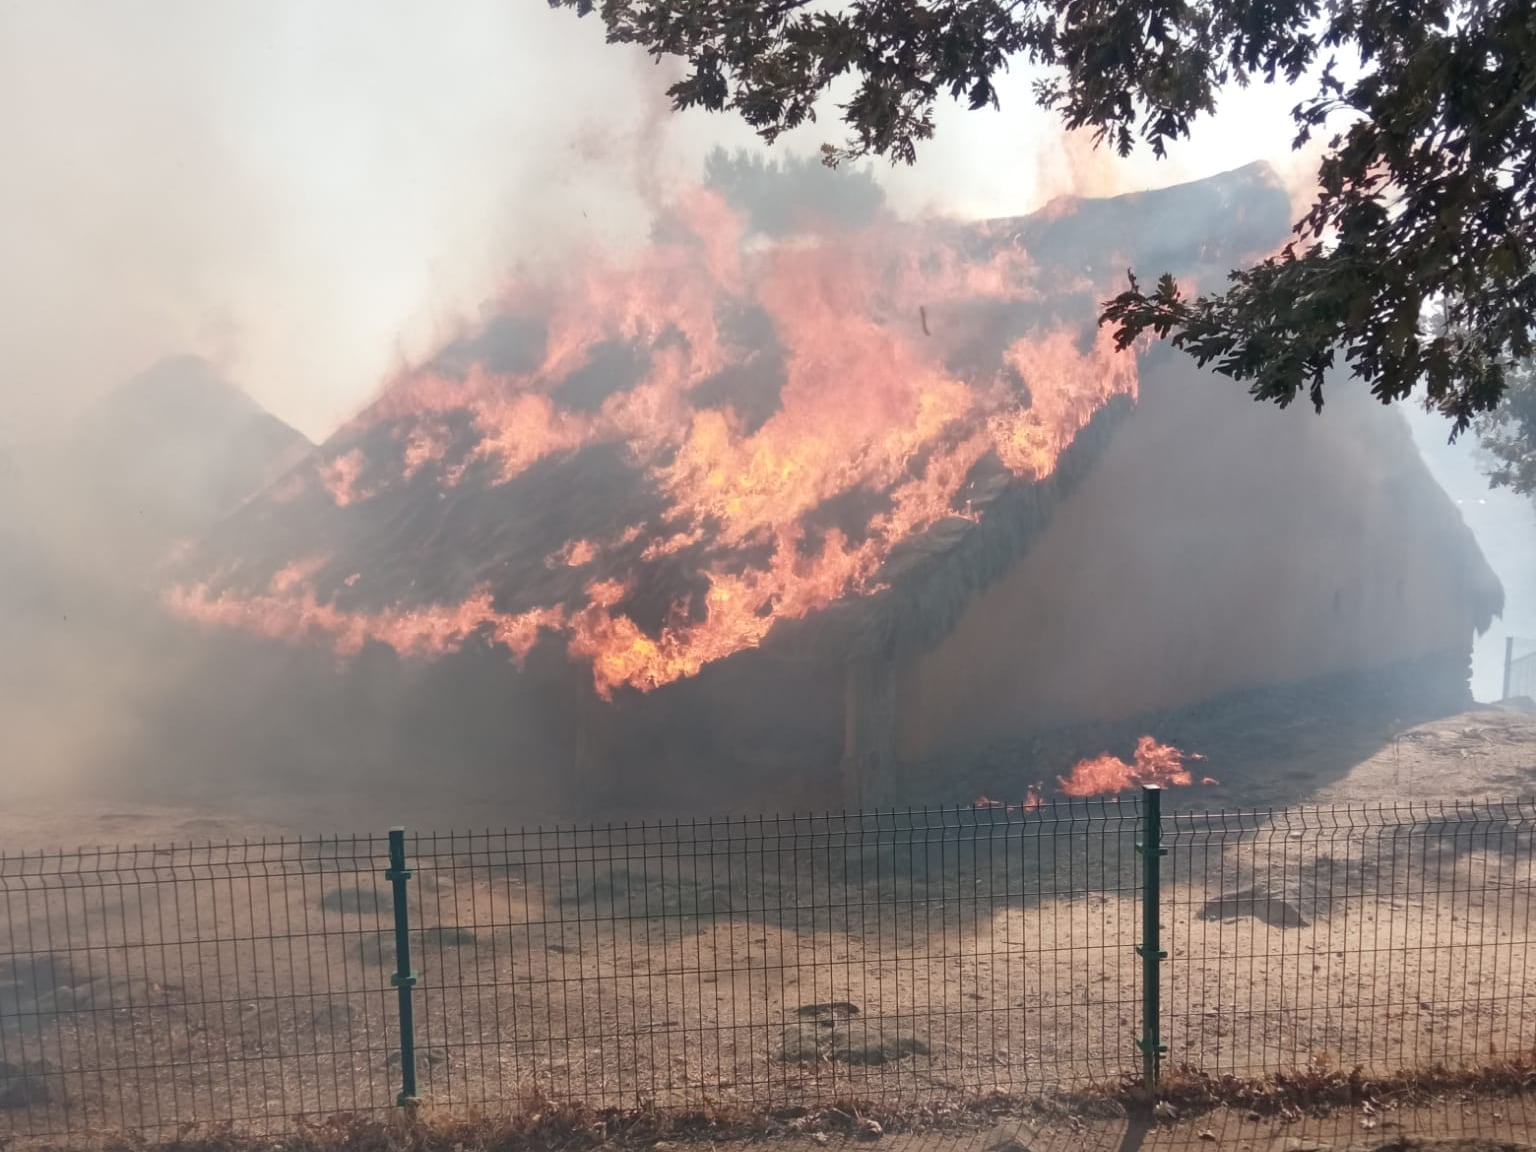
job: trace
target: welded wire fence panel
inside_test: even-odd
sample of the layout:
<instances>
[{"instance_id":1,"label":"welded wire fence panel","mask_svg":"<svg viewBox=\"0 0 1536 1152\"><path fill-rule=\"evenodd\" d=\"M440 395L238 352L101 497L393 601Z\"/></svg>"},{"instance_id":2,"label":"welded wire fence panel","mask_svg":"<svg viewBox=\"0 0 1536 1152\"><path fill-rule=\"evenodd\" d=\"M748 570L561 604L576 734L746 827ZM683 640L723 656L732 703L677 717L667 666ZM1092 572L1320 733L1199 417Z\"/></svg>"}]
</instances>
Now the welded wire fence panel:
<instances>
[{"instance_id":1,"label":"welded wire fence panel","mask_svg":"<svg viewBox=\"0 0 1536 1152\"><path fill-rule=\"evenodd\" d=\"M531 1092L596 1106L724 1101L761 1105L857 1098L891 1102L1112 1080L1132 1068L1137 984L1132 944L1136 915L1135 804L1110 802L1022 811L1003 808L709 821L417 837L411 845L419 1091L437 1105L503 1105Z\"/></svg>"},{"instance_id":2,"label":"welded wire fence panel","mask_svg":"<svg viewBox=\"0 0 1536 1152\"><path fill-rule=\"evenodd\" d=\"M1532 1052L1536 989L1530 982L1536 802L1412 804L1165 817L1164 922L1172 942L1167 966L1163 1033L1171 1062L1244 1077L1317 1068L1363 1069L1372 1074L1485 1065Z\"/></svg>"},{"instance_id":3,"label":"welded wire fence panel","mask_svg":"<svg viewBox=\"0 0 1536 1152\"><path fill-rule=\"evenodd\" d=\"M1506 653L1505 688L1504 694L1506 698L1522 697L1536 700L1536 640L1511 639Z\"/></svg>"},{"instance_id":4,"label":"welded wire fence panel","mask_svg":"<svg viewBox=\"0 0 1536 1152\"><path fill-rule=\"evenodd\" d=\"M385 991L365 959L376 910L389 907L381 878L384 843L367 836L319 840L235 843L0 855L0 1136L132 1129L162 1134L187 1124L232 1123L250 1131L289 1128L298 1117L387 1107L393 1100L388 1062L394 1030Z\"/></svg>"},{"instance_id":5,"label":"welded wire fence panel","mask_svg":"<svg viewBox=\"0 0 1536 1152\"><path fill-rule=\"evenodd\" d=\"M1016 1094L1117 1083L1136 1074L1141 1032L1142 805L1110 802L746 819L410 836L405 840L418 1096L436 1107L508 1111L535 1097L590 1105L807 1104L853 1098L895 1105L997 1092ZM256 1132L292 1128L300 1117L387 1110L403 1081L394 919L384 837L0 856L0 1138L221 1123ZM1161 1021L1169 1063L1244 1077L1359 1066L1374 1074L1485 1064L1532 1052L1536 989L1528 990L1536 801L1500 804L1405 805L1163 816Z\"/></svg>"}]
</instances>

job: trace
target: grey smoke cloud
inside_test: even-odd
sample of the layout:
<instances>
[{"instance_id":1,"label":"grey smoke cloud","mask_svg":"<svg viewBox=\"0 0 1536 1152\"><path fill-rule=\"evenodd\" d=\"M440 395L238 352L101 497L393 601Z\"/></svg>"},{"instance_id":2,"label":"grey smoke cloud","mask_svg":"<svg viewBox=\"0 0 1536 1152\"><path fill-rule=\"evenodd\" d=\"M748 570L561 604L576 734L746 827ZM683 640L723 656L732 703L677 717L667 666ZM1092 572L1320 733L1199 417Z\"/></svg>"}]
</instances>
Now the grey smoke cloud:
<instances>
[{"instance_id":1,"label":"grey smoke cloud","mask_svg":"<svg viewBox=\"0 0 1536 1152\"><path fill-rule=\"evenodd\" d=\"M609 245L643 235L648 202L678 181L697 178L708 149L755 144L734 116L671 115L662 94L671 73L640 53L604 44L601 25L527 0L461 0L442 6L410 0L51 0L0 7L0 132L7 172L0 184L0 342L7 368L0 386L0 442L29 438L163 355L193 353L209 357L258 400L317 439L358 408L401 361L418 358L464 321L519 261L545 259L587 242ZM894 208L907 214L937 209L971 215L1019 213L1062 191L1110 192L1193 178L1253 157L1254 122L1276 124L1275 155L1284 152L1284 91L1237 93L1229 112L1171 164L1087 162L1029 102L1028 75L1020 69L1005 79L1003 114L945 110L938 137L916 169L879 169ZM839 134L833 114L784 142L806 153Z\"/></svg>"},{"instance_id":2,"label":"grey smoke cloud","mask_svg":"<svg viewBox=\"0 0 1536 1152\"><path fill-rule=\"evenodd\" d=\"M757 146L734 116L671 115L663 92L673 73L638 53L604 44L601 25L531 0L38 0L0 6L0 471L20 463L23 481L0 493L0 552L29 559L26 568L0 568L0 719L14 752L10 776L57 788L85 762L117 767L143 737L145 704L199 665L166 645L153 612L153 572L124 566L120 544L60 477L80 461L51 458L46 445L104 393L167 356L200 355L266 408L318 441L366 402L401 364L422 359L464 326L516 267L643 241L656 203L675 185L700 178L709 151ZM907 217L931 211L977 216L1023 213L1064 192L1105 194L1202 176L1285 146L1286 92L1239 93L1227 114L1170 164L1110 163L1062 140L1054 122L1030 106L1029 75L1020 69L1004 80L1002 114L949 109L917 169L875 168L890 208ZM806 155L841 132L833 114L784 140L782 147ZM111 457L108 486L134 467L132 447ZM1254 149L1254 123L1276 124L1273 146Z\"/></svg>"},{"instance_id":3,"label":"grey smoke cloud","mask_svg":"<svg viewBox=\"0 0 1536 1152\"><path fill-rule=\"evenodd\" d=\"M483 299L514 260L536 258L581 230L624 234L637 212L612 190L632 184L634 152L622 149L646 111L635 61L602 45L600 29L533 5L481 0L447 6L402 2L204 4L193 0L64 0L0 8L0 124L9 174L0 184L0 247L8 256L0 293L0 339L7 361L0 416L13 435L52 425L99 392L165 354L192 352L212 358L262 402L313 436L322 436L364 398L400 357L420 354L440 332Z\"/></svg>"}]
</instances>

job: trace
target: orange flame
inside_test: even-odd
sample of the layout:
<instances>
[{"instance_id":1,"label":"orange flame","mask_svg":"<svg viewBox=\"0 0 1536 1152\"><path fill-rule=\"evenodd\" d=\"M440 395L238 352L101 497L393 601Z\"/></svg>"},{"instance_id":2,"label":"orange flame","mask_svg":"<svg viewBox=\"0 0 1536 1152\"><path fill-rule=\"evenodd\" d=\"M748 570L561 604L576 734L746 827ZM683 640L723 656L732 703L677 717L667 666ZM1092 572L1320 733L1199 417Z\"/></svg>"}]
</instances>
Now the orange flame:
<instances>
[{"instance_id":1,"label":"orange flame","mask_svg":"<svg viewBox=\"0 0 1536 1152\"><path fill-rule=\"evenodd\" d=\"M448 430L440 424L426 422L409 430L406 436L402 457L402 478L408 480L424 467L446 454L450 445Z\"/></svg>"},{"instance_id":2,"label":"orange flame","mask_svg":"<svg viewBox=\"0 0 1536 1152\"><path fill-rule=\"evenodd\" d=\"M550 568L566 567L579 568L590 564L598 555L598 546L592 541L585 539L569 540L559 549L546 558L546 566Z\"/></svg>"},{"instance_id":3,"label":"orange flame","mask_svg":"<svg viewBox=\"0 0 1536 1152\"><path fill-rule=\"evenodd\" d=\"M1027 788L1023 801L1016 804L1009 804L988 798L984 795L979 797L972 803L972 807L980 809L990 809L1003 808L1006 813L1029 812L1037 810L1043 806L1044 798L1036 787Z\"/></svg>"},{"instance_id":4,"label":"orange flame","mask_svg":"<svg viewBox=\"0 0 1536 1152\"><path fill-rule=\"evenodd\" d=\"M1113 755L1105 754L1078 762L1067 777L1058 778L1059 790L1068 797L1083 797L1112 795L1145 785L1156 785L1164 787L1189 786L1195 781L1185 765L1186 754L1176 747L1161 743L1147 734L1138 739L1132 762L1128 763ZM1198 754L1187 754L1190 761L1203 759ZM1201 783L1216 784L1215 780L1205 777Z\"/></svg>"},{"instance_id":5,"label":"orange flame","mask_svg":"<svg viewBox=\"0 0 1536 1152\"><path fill-rule=\"evenodd\" d=\"M345 507L374 495L371 491L359 488L359 479L366 463L362 453L358 448L343 453L319 465L319 474L322 483L338 507Z\"/></svg>"},{"instance_id":6,"label":"orange flame","mask_svg":"<svg viewBox=\"0 0 1536 1152\"><path fill-rule=\"evenodd\" d=\"M187 617L287 640L327 639L340 657L356 655L369 641L386 644L407 656L438 657L459 649L473 636L482 633L506 647L520 664L536 643L540 628L560 628L564 614L558 607L508 615L494 610L490 591L484 588L454 607L434 606L417 610L388 610L374 613L346 611L318 601L312 588L274 581L268 593L240 596L214 592L205 584L174 587L166 595L169 608Z\"/></svg>"},{"instance_id":7,"label":"orange flame","mask_svg":"<svg viewBox=\"0 0 1536 1152\"><path fill-rule=\"evenodd\" d=\"M988 257L966 258L945 229L880 232L746 252L737 220L718 197L694 192L679 207L690 234L655 245L625 264L591 259L548 284L515 283L498 304L502 315L536 320L546 335L539 364L511 371L474 363L457 379L429 367L407 374L339 434L311 473L338 510L366 505L408 485L433 484L444 492L473 476L506 485L538 463L602 444L619 445L665 506L659 517L614 534L621 544L646 534L647 544L625 564L661 563L689 549L704 550L700 587L651 633L624 608L634 571L586 584L585 599L538 603L523 612L504 613L482 587L459 603L355 612L328 601L311 579L251 590L204 581L172 590L168 604L186 617L294 641L323 636L344 655L372 639L412 654L439 655L478 633L525 655L541 628L562 633L571 655L592 662L595 687L605 697L622 684L645 690L694 674L707 664L759 644L776 624L879 589L878 573L897 545L947 518L977 516L959 496L973 468L989 454L1023 481L1046 477L1089 418L1112 397L1137 393L1135 355L1117 355L1108 329L1084 344L1072 330L1049 326L990 350L991 369L952 366L977 333L974 304L1017 306L1041 298L1032 262L1017 246L1001 245ZM776 408L754 427L730 404L695 401L694 390L744 358L719 320L722 303L749 304L770 321L784 366ZM591 407L561 402L560 385L591 362L593 348L618 342L647 351L640 379ZM882 497L857 534L811 526L807 517L832 499L866 492ZM609 545L575 538L546 557L549 567L584 567L606 553ZM370 431L383 425L395 459L381 459Z\"/></svg>"}]
</instances>

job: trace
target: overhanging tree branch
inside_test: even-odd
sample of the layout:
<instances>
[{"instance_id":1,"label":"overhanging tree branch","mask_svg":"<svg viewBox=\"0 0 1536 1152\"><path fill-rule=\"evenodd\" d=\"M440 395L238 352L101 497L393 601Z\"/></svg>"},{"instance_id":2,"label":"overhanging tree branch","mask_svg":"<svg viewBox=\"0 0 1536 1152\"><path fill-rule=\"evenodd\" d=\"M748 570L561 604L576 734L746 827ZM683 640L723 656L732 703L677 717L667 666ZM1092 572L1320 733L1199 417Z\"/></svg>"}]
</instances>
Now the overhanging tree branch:
<instances>
[{"instance_id":1,"label":"overhanging tree branch","mask_svg":"<svg viewBox=\"0 0 1536 1152\"><path fill-rule=\"evenodd\" d=\"M1048 70L1033 90L1037 102L1124 156L1140 141L1161 157L1170 141L1187 136L1226 85L1299 80L1321 67L1316 92L1293 109L1296 148L1340 121L1320 169L1318 193L1287 252L1233 273L1227 290L1187 300L1166 277L1148 294L1135 278L1101 313L1123 347L1145 334L1168 338L1202 363L1248 384L1255 397L1286 406L1303 392L1321 408L1325 375L1339 357L1385 403L1423 388L1428 402L1452 420L1454 433L1498 405L1506 387L1505 365L1531 356L1536 305L1531 238L1536 231L1536 6L1525 0L1182 0L860 0L831 11L797 0L603 0L600 11L611 39L684 60L688 71L669 91L675 107L736 111L768 141L812 119L834 83L852 79L854 94L838 109L849 135L824 150L828 163L871 154L909 163L933 133L936 102L946 94L975 108L998 105L997 76L1019 60ZM1465 334L1453 341L1426 333L1422 314L1437 301ZM1346 48L1362 61L1357 80L1340 80L1333 57ZM549 0L585 15L594 0Z\"/></svg>"}]
</instances>

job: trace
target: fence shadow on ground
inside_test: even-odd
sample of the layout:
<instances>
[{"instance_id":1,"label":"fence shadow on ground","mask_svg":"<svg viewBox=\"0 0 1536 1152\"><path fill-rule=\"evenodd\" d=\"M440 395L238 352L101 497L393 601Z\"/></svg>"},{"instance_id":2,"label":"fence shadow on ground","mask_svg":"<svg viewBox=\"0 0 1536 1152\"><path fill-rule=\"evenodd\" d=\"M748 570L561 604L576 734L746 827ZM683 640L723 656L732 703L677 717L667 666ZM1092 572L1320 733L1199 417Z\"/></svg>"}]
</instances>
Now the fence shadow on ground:
<instances>
[{"instance_id":1,"label":"fence shadow on ground","mask_svg":"<svg viewBox=\"0 0 1536 1152\"><path fill-rule=\"evenodd\" d=\"M252 1132L290 1129L301 1116L387 1113L412 1068L421 1098L446 1109L502 1110L528 1094L591 1106L802 1107L846 1098L930 1106L997 1093L1019 1096L1122 1083L1139 1069L1148 970L1164 994L1159 1029L1171 1062L1238 1077L1359 1064L1375 1072L1476 1064L1527 1050L1536 994L1527 990L1536 804L1405 805L1162 816L1162 885L1154 892L1167 960L1138 956L1146 897L1139 851L1150 809L1126 802L731 820L405 836L406 870L391 875L384 836L0 856L0 1134L55 1135L124 1127L156 1132L221 1121ZM399 1011L402 978L416 1019L407 1043ZM402 929L412 951L407 972L397 949Z\"/></svg>"}]
</instances>

